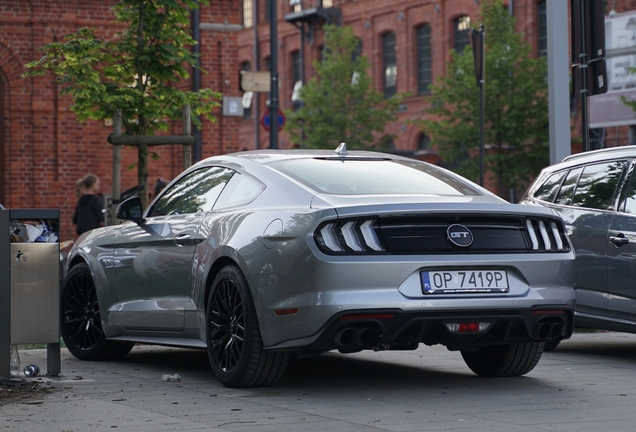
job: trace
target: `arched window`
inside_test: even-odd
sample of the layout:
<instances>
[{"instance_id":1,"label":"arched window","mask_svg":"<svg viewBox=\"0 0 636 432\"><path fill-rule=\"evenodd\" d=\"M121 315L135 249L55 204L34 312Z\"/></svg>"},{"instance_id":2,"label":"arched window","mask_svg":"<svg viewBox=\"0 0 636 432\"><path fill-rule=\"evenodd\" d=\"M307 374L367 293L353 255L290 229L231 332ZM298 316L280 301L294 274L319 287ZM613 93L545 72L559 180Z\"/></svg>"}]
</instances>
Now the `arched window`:
<instances>
[{"instance_id":1,"label":"arched window","mask_svg":"<svg viewBox=\"0 0 636 432\"><path fill-rule=\"evenodd\" d=\"M425 150L429 149L430 144L430 140L428 136L423 133L419 135L417 145L417 149L420 150Z\"/></svg>"},{"instance_id":2,"label":"arched window","mask_svg":"<svg viewBox=\"0 0 636 432\"><path fill-rule=\"evenodd\" d=\"M463 52L464 48L470 43L470 16L463 16L456 19L453 24L454 32L454 46L455 50L459 53Z\"/></svg>"},{"instance_id":3,"label":"arched window","mask_svg":"<svg viewBox=\"0 0 636 432\"><path fill-rule=\"evenodd\" d=\"M425 24L416 28L416 50L417 70L418 94L425 94L430 92L429 86L432 82L432 63L431 40L431 29L429 25Z\"/></svg>"},{"instance_id":4,"label":"arched window","mask_svg":"<svg viewBox=\"0 0 636 432\"><path fill-rule=\"evenodd\" d=\"M396 38L395 33L391 32L382 35L382 47L383 65L384 77L383 88L385 97L391 97L397 93L397 73L396 50Z\"/></svg>"}]
</instances>

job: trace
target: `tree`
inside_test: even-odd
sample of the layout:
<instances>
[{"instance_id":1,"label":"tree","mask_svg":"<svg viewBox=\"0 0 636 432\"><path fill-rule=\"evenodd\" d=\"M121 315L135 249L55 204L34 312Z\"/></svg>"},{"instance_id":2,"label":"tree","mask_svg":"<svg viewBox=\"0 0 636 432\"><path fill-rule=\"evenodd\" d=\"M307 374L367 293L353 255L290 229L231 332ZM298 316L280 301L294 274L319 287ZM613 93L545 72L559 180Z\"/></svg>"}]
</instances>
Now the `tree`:
<instances>
[{"instance_id":1,"label":"tree","mask_svg":"<svg viewBox=\"0 0 636 432\"><path fill-rule=\"evenodd\" d=\"M549 144L547 82L547 70L544 57L532 58L531 48L514 29L515 20L502 5L501 0L486 0L482 5L482 17L486 32L485 144L484 171L489 171L496 181L497 193L505 197L509 188L518 189L524 187L549 161ZM432 144L436 145L444 162L452 169L469 178L476 179L479 174L479 162L478 151L480 143L479 88L476 84L475 70L472 49L468 47L461 53L452 52L446 76L439 79L439 84L432 86L431 108L426 111L435 117L421 122L423 130L430 136Z\"/></svg>"},{"instance_id":2,"label":"tree","mask_svg":"<svg viewBox=\"0 0 636 432\"><path fill-rule=\"evenodd\" d=\"M346 142L348 149L378 148L387 144L391 137L383 133L386 125L395 120L398 106L403 97L398 95L387 98L374 88L368 73L368 59L364 56L355 56L354 52L359 43L351 28L325 25L325 44L322 61L313 62L316 74L298 93L303 104L297 110L286 113L287 120L285 129L290 135L290 141L306 148L336 148L339 143Z\"/></svg>"},{"instance_id":3,"label":"tree","mask_svg":"<svg viewBox=\"0 0 636 432\"><path fill-rule=\"evenodd\" d=\"M178 84L189 77L188 68L197 67L197 56L189 49L195 43L188 31L190 12L199 2L192 0L121 0L113 9L116 22L125 26L125 30L116 34L112 40L107 41L96 36L95 29L85 28L66 36L63 42L52 42L39 49L45 54L41 59L27 64L25 76L43 75L50 70L56 75L56 81L62 85L61 94L71 96L73 101L71 109L80 121L88 119L99 120L112 118L115 111L121 111L125 133L131 135L153 135L156 131L168 131L168 120L182 118L182 108L186 103L191 106L193 123L199 127L198 115L202 115L211 121L215 121L212 112L221 94L205 89L196 92L180 90ZM148 202L148 145L138 145L138 183L141 189L139 194L145 207ZM207 0L200 1L207 4Z\"/></svg>"}]
</instances>

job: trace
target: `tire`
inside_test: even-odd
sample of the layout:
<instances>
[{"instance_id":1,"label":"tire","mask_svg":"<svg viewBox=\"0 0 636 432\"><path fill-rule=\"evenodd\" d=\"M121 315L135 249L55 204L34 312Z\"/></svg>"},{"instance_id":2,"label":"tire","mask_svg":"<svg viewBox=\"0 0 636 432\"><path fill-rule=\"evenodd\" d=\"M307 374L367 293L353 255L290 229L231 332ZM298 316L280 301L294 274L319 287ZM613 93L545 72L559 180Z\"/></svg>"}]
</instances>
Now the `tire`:
<instances>
[{"instance_id":1,"label":"tire","mask_svg":"<svg viewBox=\"0 0 636 432\"><path fill-rule=\"evenodd\" d=\"M526 343L499 345L489 346L481 349L475 352L463 351L461 353L464 360L467 365L472 371L478 375L486 377L499 377L520 376L528 373L534 368L540 359L543 352L543 342L527 342Z\"/></svg>"},{"instance_id":2,"label":"tire","mask_svg":"<svg viewBox=\"0 0 636 432\"><path fill-rule=\"evenodd\" d=\"M549 352L557 348L559 345L561 341L560 340L556 340L554 341L550 341L545 343L544 350L542 351L546 352Z\"/></svg>"},{"instance_id":3,"label":"tire","mask_svg":"<svg viewBox=\"0 0 636 432\"><path fill-rule=\"evenodd\" d=\"M112 360L120 358L128 354L135 344L131 342L119 342L106 340L102 326L98 300L95 285L88 265L80 264L73 267L65 278L62 286L60 302L60 331L67 348L75 357L81 360Z\"/></svg>"},{"instance_id":4,"label":"tire","mask_svg":"<svg viewBox=\"0 0 636 432\"><path fill-rule=\"evenodd\" d=\"M206 339L210 363L214 373L220 382L227 387L262 387L274 384L283 376L289 361L289 353L264 350L255 307L246 281L240 270L234 264L223 268L215 278L207 303L206 314Z\"/></svg>"}]
</instances>

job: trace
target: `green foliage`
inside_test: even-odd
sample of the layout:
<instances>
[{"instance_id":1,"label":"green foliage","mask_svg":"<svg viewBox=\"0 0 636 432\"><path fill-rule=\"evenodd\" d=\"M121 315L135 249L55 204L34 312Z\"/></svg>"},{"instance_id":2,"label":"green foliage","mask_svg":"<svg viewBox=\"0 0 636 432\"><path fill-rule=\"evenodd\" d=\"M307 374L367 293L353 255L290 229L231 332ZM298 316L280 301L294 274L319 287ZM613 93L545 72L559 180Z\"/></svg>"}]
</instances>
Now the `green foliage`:
<instances>
[{"instance_id":1,"label":"green foliage","mask_svg":"<svg viewBox=\"0 0 636 432\"><path fill-rule=\"evenodd\" d=\"M363 55L353 59L353 53L359 42L351 28L328 25L325 28L325 47L322 61L313 63L316 73L301 89L300 97L304 105L297 110L286 112L287 121L284 129L290 134L290 141L304 148L335 148L342 142L347 142L347 149L380 149L392 138L384 133L385 126L396 119L397 108L403 96L386 97L375 89L368 73L368 60ZM355 73L356 78L352 81Z\"/></svg>"},{"instance_id":2,"label":"green foliage","mask_svg":"<svg viewBox=\"0 0 636 432\"><path fill-rule=\"evenodd\" d=\"M183 104L191 104L194 122L198 121L197 116L201 114L213 122L212 109L218 105L219 94L207 89L196 92L180 90L176 84L189 77L188 68L196 65L197 58L189 48L195 43L189 34L190 9L197 6L195 1L156 0L121 0L113 9L116 22L126 25L126 29L109 41L96 37L94 29L85 28L66 36L63 42L53 42L39 49L45 54L41 59L27 64L25 76L42 75L51 70L56 76L56 81L62 85L61 94L69 95L73 98L72 111L76 113L79 120L112 118L114 110L122 111L126 132L130 134L151 134L156 130L164 131L168 129L167 119L181 119ZM140 39L139 29L140 7L143 26Z\"/></svg>"},{"instance_id":3,"label":"green foliage","mask_svg":"<svg viewBox=\"0 0 636 432\"><path fill-rule=\"evenodd\" d=\"M547 70L544 57L532 58L530 46L524 42L522 35L514 31L514 19L502 5L501 0L486 0L482 5L482 13L486 34L485 141L485 171L496 178L498 193L504 197L508 188L521 189L549 162L549 145L547 79ZM453 51L447 69L447 75L438 79L438 84L432 86L431 107L427 111L434 119L420 122L423 129L430 136L432 144L436 145L444 162L457 172L469 178L475 179L479 177L480 116L480 90L476 83L473 53L470 45L460 54Z\"/></svg>"},{"instance_id":4,"label":"green foliage","mask_svg":"<svg viewBox=\"0 0 636 432\"><path fill-rule=\"evenodd\" d=\"M168 131L168 120L181 119L183 106L188 103L191 107L192 120L195 125L200 126L199 115L215 122L212 110L219 105L220 94L209 89L204 89L194 92L180 89L180 83L189 78L189 68L197 67L197 55L190 49L195 42L189 34L190 11L198 6L198 2L193 0L120 0L113 8L116 22L126 27L109 40L97 37L94 29L85 28L66 36L62 42L54 42L39 48L45 55L39 60L26 64L27 71L23 76L39 76L51 70L62 87L61 94L71 96L73 101L71 108L80 121L88 119L98 120L112 118L115 111L121 111L125 133L133 135L152 135L157 131ZM147 205L148 195L147 177L149 152L147 145L138 145L138 183L142 189L140 193L143 204ZM152 152L151 157L156 160L157 155ZM204 4L208 4L208 0L199 0Z\"/></svg>"}]
</instances>

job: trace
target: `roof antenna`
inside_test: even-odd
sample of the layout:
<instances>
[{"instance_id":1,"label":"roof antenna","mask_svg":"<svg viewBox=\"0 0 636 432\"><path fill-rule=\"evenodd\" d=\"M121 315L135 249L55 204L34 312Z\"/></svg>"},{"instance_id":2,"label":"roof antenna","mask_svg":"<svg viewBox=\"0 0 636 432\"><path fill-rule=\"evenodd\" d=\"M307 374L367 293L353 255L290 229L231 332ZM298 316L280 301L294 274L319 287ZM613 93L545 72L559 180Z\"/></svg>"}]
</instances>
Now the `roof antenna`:
<instances>
[{"instance_id":1,"label":"roof antenna","mask_svg":"<svg viewBox=\"0 0 636 432\"><path fill-rule=\"evenodd\" d=\"M346 143L342 142L334 151L334 153L341 156L345 156L349 154L349 153L346 148Z\"/></svg>"}]
</instances>

